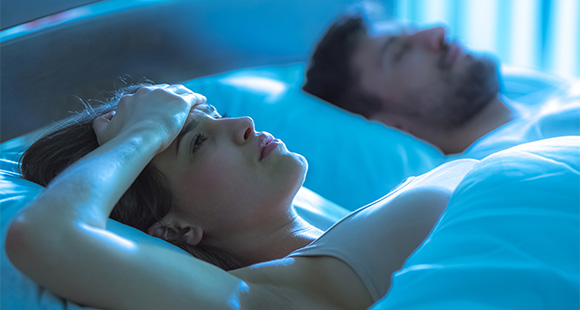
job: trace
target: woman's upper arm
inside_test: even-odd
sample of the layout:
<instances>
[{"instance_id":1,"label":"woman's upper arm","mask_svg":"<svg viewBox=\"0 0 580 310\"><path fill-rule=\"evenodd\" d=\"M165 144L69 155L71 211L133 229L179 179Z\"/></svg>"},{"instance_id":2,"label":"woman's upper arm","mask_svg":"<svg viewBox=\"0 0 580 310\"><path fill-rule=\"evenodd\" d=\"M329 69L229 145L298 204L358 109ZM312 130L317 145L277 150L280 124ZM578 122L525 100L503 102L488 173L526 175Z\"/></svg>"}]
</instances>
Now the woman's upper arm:
<instances>
[{"instance_id":1,"label":"woman's upper arm","mask_svg":"<svg viewBox=\"0 0 580 310\"><path fill-rule=\"evenodd\" d=\"M403 192L392 200L389 207L392 211L385 225L387 231L391 233L384 234L388 238L388 243L398 250L398 253L404 253L405 259L422 243L431 231L447 207L451 191L444 187L429 185L414 188Z\"/></svg>"},{"instance_id":2,"label":"woman's upper arm","mask_svg":"<svg viewBox=\"0 0 580 310\"><path fill-rule=\"evenodd\" d=\"M240 294L248 289L247 284L219 268L199 260L189 255L151 244L140 244L123 238L108 231L81 223L58 229L48 242L50 249L27 245L36 244L29 239L36 237L27 233L26 220L18 219L10 226L7 236L6 245L7 253L16 266L40 284L48 288L58 295L80 304L103 309L189 309L196 307L203 309L228 309ZM47 250L51 251L51 255L45 255ZM36 259L47 256L51 259Z\"/></svg>"}]
</instances>

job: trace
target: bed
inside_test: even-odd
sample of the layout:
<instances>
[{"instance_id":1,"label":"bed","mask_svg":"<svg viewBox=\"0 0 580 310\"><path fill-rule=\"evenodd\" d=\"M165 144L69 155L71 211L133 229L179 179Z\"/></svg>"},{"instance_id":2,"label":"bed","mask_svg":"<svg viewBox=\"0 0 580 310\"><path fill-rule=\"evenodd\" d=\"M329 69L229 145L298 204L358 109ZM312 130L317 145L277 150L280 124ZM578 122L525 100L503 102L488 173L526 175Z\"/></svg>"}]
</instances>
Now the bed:
<instances>
[{"instance_id":1,"label":"bed","mask_svg":"<svg viewBox=\"0 0 580 310\"><path fill-rule=\"evenodd\" d=\"M309 163L308 176L294 203L297 213L323 230L353 210L381 197L408 177L425 173L460 156L446 156L430 144L403 133L348 113L301 91L306 61L313 47L331 21L356 1L340 0L164 1L121 1L109 0L75 8L41 20L2 31L0 186L2 250L7 226L14 214L38 194L42 187L20 178L17 168L18 159L24 149L53 122L84 106L75 98L101 98L125 80L137 81L146 77L156 82L181 83L207 96L209 102L230 116L249 115L254 119L257 129L271 132L286 143L289 149L305 155ZM393 278L393 289L372 309L578 309L580 305L579 287L580 246L580 139L564 132L565 137L550 139L511 149L483 158L461 183L453 196L448 209L429 237ZM579 97L575 82L524 69L503 66L503 95L525 104ZM1 250L1 309L77 309L81 307L57 297L28 279L13 267ZM111 220L109 226L111 230L139 242L155 242L167 247L171 245Z\"/></svg>"}]
</instances>

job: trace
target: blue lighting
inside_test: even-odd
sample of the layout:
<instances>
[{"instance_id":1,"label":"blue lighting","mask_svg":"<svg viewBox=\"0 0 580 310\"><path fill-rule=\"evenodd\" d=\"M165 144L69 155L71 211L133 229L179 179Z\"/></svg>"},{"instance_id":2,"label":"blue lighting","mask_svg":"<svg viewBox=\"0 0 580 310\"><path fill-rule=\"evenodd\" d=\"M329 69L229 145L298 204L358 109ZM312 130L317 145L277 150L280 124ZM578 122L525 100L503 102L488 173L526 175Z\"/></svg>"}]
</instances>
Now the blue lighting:
<instances>
[{"instance_id":1,"label":"blue lighting","mask_svg":"<svg viewBox=\"0 0 580 310\"><path fill-rule=\"evenodd\" d=\"M579 21L580 9L578 0L469 0L382 0L383 5L393 7L393 17L417 24L443 24L448 26L452 37L457 39L471 49L493 52L499 56L503 64L536 70L568 78L580 76L579 47L580 25Z\"/></svg>"}]
</instances>

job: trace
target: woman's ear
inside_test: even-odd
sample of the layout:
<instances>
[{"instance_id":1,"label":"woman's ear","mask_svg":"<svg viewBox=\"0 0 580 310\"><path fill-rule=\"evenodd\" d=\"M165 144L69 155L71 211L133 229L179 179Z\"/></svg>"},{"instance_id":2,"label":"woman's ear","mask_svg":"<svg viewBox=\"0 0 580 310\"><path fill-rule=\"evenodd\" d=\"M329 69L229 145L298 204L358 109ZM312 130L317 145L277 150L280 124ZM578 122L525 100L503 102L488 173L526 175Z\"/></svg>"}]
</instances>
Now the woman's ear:
<instances>
[{"instance_id":1,"label":"woman's ear","mask_svg":"<svg viewBox=\"0 0 580 310\"><path fill-rule=\"evenodd\" d=\"M148 234L155 237L160 238L169 242L183 242L188 244L192 246L196 246L201 242L203 235L203 231L200 227L196 226L187 225L174 225L177 223L168 223L162 220L155 223L148 228L147 231Z\"/></svg>"}]
</instances>

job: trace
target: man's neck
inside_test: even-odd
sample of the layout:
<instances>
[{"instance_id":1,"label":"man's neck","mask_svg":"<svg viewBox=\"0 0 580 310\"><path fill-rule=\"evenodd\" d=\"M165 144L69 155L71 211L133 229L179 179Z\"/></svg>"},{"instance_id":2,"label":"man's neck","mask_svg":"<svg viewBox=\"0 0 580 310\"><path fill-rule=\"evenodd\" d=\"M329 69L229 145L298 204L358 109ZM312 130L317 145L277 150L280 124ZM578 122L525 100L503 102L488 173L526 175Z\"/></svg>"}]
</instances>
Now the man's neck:
<instances>
[{"instance_id":1,"label":"man's neck","mask_svg":"<svg viewBox=\"0 0 580 310\"><path fill-rule=\"evenodd\" d=\"M505 105L503 101L497 95L486 107L465 125L454 129L442 135L439 143L437 144L445 154L454 154L463 152L476 141L485 135L505 124L517 117L516 112Z\"/></svg>"}]
</instances>

